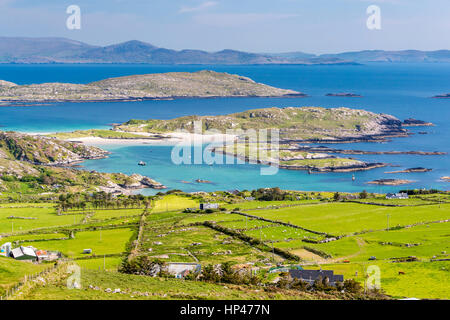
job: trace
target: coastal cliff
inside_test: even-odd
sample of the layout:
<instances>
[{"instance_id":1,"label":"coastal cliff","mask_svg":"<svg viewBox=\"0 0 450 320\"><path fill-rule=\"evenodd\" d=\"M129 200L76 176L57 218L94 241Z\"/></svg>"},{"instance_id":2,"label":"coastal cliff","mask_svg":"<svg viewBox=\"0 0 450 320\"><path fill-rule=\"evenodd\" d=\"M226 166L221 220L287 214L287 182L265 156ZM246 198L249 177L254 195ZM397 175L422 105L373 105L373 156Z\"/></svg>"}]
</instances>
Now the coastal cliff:
<instances>
[{"instance_id":1,"label":"coastal cliff","mask_svg":"<svg viewBox=\"0 0 450 320\"><path fill-rule=\"evenodd\" d=\"M101 173L93 171L80 170L69 166L90 159L100 159L106 157L110 153L99 148L77 143L62 141L57 139L39 136L33 136L12 132L0 132L0 191L12 191L20 189L34 190L35 192L88 191L101 191L113 193L129 193L133 190L145 188L163 189L167 187L152 179L141 175L128 175L121 173Z\"/></svg>"}]
</instances>

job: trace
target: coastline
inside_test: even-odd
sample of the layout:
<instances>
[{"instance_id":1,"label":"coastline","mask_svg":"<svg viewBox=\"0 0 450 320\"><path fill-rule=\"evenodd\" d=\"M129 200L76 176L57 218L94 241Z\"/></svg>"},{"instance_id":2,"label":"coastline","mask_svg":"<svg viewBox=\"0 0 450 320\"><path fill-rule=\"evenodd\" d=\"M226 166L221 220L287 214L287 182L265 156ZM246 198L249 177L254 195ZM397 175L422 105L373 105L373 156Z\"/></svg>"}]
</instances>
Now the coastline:
<instances>
[{"instance_id":1,"label":"coastline","mask_svg":"<svg viewBox=\"0 0 450 320\"><path fill-rule=\"evenodd\" d=\"M175 132L163 134L157 134L138 132L128 132L130 133L143 136L140 138L112 138L90 137L88 136L84 137L64 139L66 141L83 143L90 146L113 145L121 145L125 146L132 145L185 145L211 143L222 143L235 141L238 136L226 134L199 134L183 132ZM27 135L39 135L43 136L50 135L53 133L34 133L28 132Z\"/></svg>"}]
</instances>

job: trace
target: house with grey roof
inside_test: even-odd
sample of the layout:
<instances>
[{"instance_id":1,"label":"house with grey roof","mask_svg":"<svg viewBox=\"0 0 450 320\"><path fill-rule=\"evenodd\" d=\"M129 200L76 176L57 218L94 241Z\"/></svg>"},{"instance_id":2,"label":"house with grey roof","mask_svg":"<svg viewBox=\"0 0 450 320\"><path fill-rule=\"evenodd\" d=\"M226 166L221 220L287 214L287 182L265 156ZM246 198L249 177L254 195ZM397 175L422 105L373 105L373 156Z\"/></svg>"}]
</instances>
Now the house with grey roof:
<instances>
[{"instance_id":1,"label":"house with grey roof","mask_svg":"<svg viewBox=\"0 0 450 320\"><path fill-rule=\"evenodd\" d=\"M328 278L329 285L334 286L336 285L336 282L344 282L344 275L335 275L333 270L304 270L290 269L289 272L290 277L294 279L299 279L312 285L313 285L316 280Z\"/></svg>"},{"instance_id":2,"label":"house with grey roof","mask_svg":"<svg viewBox=\"0 0 450 320\"><path fill-rule=\"evenodd\" d=\"M36 254L34 249L31 247L25 247L21 246L12 250L11 251L10 256L15 259L18 260L36 261L38 258Z\"/></svg>"},{"instance_id":3,"label":"house with grey roof","mask_svg":"<svg viewBox=\"0 0 450 320\"><path fill-rule=\"evenodd\" d=\"M217 203L201 203L199 207L201 211L202 210L213 209L217 209L219 208L219 204Z\"/></svg>"}]
</instances>

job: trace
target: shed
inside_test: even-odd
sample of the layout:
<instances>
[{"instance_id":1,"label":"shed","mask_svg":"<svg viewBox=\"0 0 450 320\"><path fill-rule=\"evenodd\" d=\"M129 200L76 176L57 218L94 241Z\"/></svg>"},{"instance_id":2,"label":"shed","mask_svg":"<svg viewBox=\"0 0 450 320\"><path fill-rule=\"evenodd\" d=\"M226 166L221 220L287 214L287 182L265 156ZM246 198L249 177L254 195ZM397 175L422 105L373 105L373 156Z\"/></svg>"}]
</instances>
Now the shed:
<instances>
[{"instance_id":1,"label":"shed","mask_svg":"<svg viewBox=\"0 0 450 320\"><path fill-rule=\"evenodd\" d=\"M33 248L31 247L25 247L19 246L21 247L12 250L10 254L12 258L16 259L17 260L28 260L35 261L37 260L37 256Z\"/></svg>"},{"instance_id":2,"label":"shed","mask_svg":"<svg viewBox=\"0 0 450 320\"><path fill-rule=\"evenodd\" d=\"M201 203L200 206L200 210L214 209L218 209L219 208L219 204L217 203Z\"/></svg>"}]
</instances>

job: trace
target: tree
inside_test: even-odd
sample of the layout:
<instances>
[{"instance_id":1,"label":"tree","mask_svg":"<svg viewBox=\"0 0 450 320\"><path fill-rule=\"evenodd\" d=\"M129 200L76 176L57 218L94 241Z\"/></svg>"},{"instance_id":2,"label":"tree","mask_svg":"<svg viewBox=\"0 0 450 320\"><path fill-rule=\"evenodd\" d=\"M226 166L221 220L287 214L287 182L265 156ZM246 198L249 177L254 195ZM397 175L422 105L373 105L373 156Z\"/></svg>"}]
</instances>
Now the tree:
<instances>
[{"instance_id":1,"label":"tree","mask_svg":"<svg viewBox=\"0 0 450 320\"><path fill-rule=\"evenodd\" d=\"M341 198L341 196L339 192L335 192L333 197L334 201L339 201Z\"/></svg>"},{"instance_id":2,"label":"tree","mask_svg":"<svg viewBox=\"0 0 450 320\"><path fill-rule=\"evenodd\" d=\"M348 279L344 281L344 289L346 292L353 293L359 293L362 291L362 287L361 286L358 282L353 279Z\"/></svg>"},{"instance_id":3,"label":"tree","mask_svg":"<svg viewBox=\"0 0 450 320\"><path fill-rule=\"evenodd\" d=\"M366 199L368 198L368 194L366 190L363 190L359 195L360 199Z\"/></svg>"}]
</instances>

